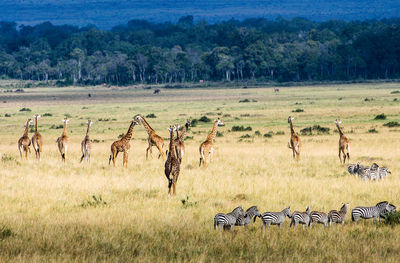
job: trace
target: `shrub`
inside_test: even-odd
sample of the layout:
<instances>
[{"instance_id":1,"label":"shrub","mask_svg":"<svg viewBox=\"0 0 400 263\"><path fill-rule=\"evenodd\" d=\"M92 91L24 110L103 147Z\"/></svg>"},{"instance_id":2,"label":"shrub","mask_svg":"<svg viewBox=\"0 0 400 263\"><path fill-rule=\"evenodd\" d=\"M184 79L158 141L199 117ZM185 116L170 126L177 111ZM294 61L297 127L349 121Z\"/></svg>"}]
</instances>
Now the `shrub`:
<instances>
[{"instance_id":1,"label":"shrub","mask_svg":"<svg viewBox=\"0 0 400 263\"><path fill-rule=\"evenodd\" d=\"M69 118L73 117L69 114L68 113L64 114L65 118Z\"/></svg>"},{"instance_id":2,"label":"shrub","mask_svg":"<svg viewBox=\"0 0 400 263\"><path fill-rule=\"evenodd\" d=\"M395 127L399 127L400 125L400 123L396 121L391 121L382 125L390 128Z\"/></svg>"},{"instance_id":3,"label":"shrub","mask_svg":"<svg viewBox=\"0 0 400 263\"><path fill-rule=\"evenodd\" d=\"M183 208L187 208L195 206L197 206L198 202L197 201L191 202L193 201L189 201L189 196L186 196L186 198L182 199L181 200Z\"/></svg>"},{"instance_id":4,"label":"shrub","mask_svg":"<svg viewBox=\"0 0 400 263\"><path fill-rule=\"evenodd\" d=\"M126 134L122 133L117 137L120 139Z\"/></svg>"},{"instance_id":5,"label":"shrub","mask_svg":"<svg viewBox=\"0 0 400 263\"><path fill-rule=\"evenodd\" d=\"M45 113L44 112L43 117L50 117L54 115L50 113L49 113Z\"/></svg>"},{"instance_id":6,"label":"shrub","mask_svg":"<svg viewBox=\"0 0 400 263\"><path fill-rule=\"evenodd\" d=\"M146 115L146 118L157 118L155 114L153 113L149 113L151 114Z\"/></svg>"},{"instance_id":7,"label":"shrub","mask_svg":"<svg viewBox=\"0 0 400 263\"><path fill-rule=\"evenodd\" d=\"M257 130L257 132L256 130L254 134L257 136L261 136L261 132Z\"/></svg>"},{"instance_id":8,"label":"shrub","mask_svg":"<svg viewBox=\"0 0 400 263\"><path fill-rule=\"evenodd\" d=\"M269 132L267 134L266 132L263 136L267 138L271 138L273 135L273 133Z\"/></svg>"},{"instance_id":9,"label":"shrub","mask_svg":"<svg viewBox=\"0 0 400 263\"><path fill-rule=\"evenodd\" d=\"M224 118L227 117L231 117L231 114L224 114L223 116Z\"/></svg>"},{"instance_id":10,"label":"shrub","mask_svg":"<svg viewBox=\"0 0 400 263\"><path fill-rule=\"evenodd\" d=\"M222 132L218 131L217 130L216 137L223 137L224 136Z\"/></svg>"},{"instance_id":11,"label":"shrub","mask_svg":"<svg viewBox=\"0 0 400 263\"><path fill-rule=\"evenodd\" d=\"M241 139L244 139L251 138L251 135L247 134L240 136Z\"/></svg>"},{"instance_id":12,"label":"shrub","mask_svg":"<svg viewBox=\"0 0 400 263\"><path fill-rule=\"evenodd\" d=\"M364 101L366 102L375 100L372 98L365 98Z\"/></svg>"},{"instance_id":13,"label":"shrub","mask_svg":"<svg viewBox=\"0 0 400 263\"><path fill-rule=\"evenodd\" d=\"M392 94L396 94L400 93L400 90L395 90L390 93Z\"/></svg>"},{"instance_id":14,"label":"shrub","mask_svg":"<svg viewBox=\"0 0 400 263\"><path fill-rule=\"evenodd\" d=\"M383 113L378 115L373 119L376 120L384 120L388 117Z\"/></svg>"},{"instance_id":15,"label":"shrub","mask_svg":"<svg viewBox=\"0 0 400 263\"><path fill-rule=\"evenodd\" d=\"M330 128L319 126L321 125L315 125L311 127L307 127L299 131L303 135L312 135L314 131L317 134L329 134Z\"/></svg>"},{"instance_id":16,"label":"shrub","mask_svg":"<svg viewBox=\"0 0 400 263\"><path fill-rule=\"evenodd\" d=\"M304 112L304 109L298 108L296 110L292 110L292 112Z\"/></svg>"},{"instance_id":17,"label":"shrub","mask_svg":"<svg viewBox=\"0 0 400 263\"><path fill-rule=\"evenodd\" d=\"M63 129L63 125L62 124L58 125L54 125L54 124L50 126L50 129Z\"/></svg>"},{"instance_id":18,"label":"shrub","mask_svg":"<svg viewBox=\"0 0 400 263\"><path fill-rule=\"evenodd\" d=\"M387 214L385 219L385 224L392 225L399 225L400 223L400 212L398 211L393 211L395 212L391 212Z\"/></svg>"},{"instance_id":19,"label":"shrub","mask_svg":"<svg viewBox=\"0 0 400 263\"><path fill-rule=\"evenodd\" d=\"M231 131L235 132L246 131L252 131L252 127L248 126L249 127L239 126L233 126L231 130Z\"/></svg>"},{"instance_id":20,"label":"shrub","mask_svg":"<svg viewBox=\"0 0 400 263\"><path fill-rule=\"evenodd\" d=\"M3 154L1 157L1 161L4 162L12 162L17 160L12 156L8 154Z\"/></svg>"},{"instance_id":21,"label":"shrub","mask_svg":"<svg viewBox=\"0 0 400 263\"><path fill-rule=\"evenodd\" d=\"M242 99L244 100L239 100L239 103L247 103L251 101L248 99Z\"/></svg>"},{"instance_id":22,"label":"shrub","mask_svg":"<svg viewBox=\"0 0 400 263\"><path fill-rule=\"evenodd\" d=\"M98 120L99 122L104 121L102 122L107 122L111 119L107 118L99 118Z\"/></svg>"},{"instance_id":23,"label":"shrub","mask_svg":"<svg viewBox=\"0 0 400 263\"><path fill-rule=\"evenodd\" d=\"M279 131L274 134L278 135L283 135L286 133L283 131Z\"/></svg>"},{"instance_id":24,"label":"shrub","mask_svg":"<svg viewBox=\"0 0 400 263\"><path fill-rule=\"evenodd\" d=\"M22 112L26 111L27 112L31 112L31 109L29 108L24 108L26 107L22 108L18 111Z\"/></svg>"},{"instance_id":25,"label":"shrub","mask_svg":"<svg viewBox=\"0 0 400 263\"><path fill-rule=\"evenodd\" d=\"M368 131L368 133L378 133L378 132L375 128L371 127Z\"/></svg>"},{"instance_id":26,"label":"shrub","mask_svg":"<svg viewBox=\"0 0 400 263\"><path fill-rule=\"evenodd\" d=\"M393 101L398 101L398 99L396 98L394 98Z\"/></svg>"},{"instance_id":27,"label":"shrub","mask_svg":"<svg viewBox=\"0 0 400 263\"><path fill-rule=\"evenodd\" d=\"M13 232L8 228L3 226L1 227L0 228L0 240L3 240L13 235Z\"/></svg>"},{"instance_id":28,"label":"shrub","mask_svg":"<svg viewBox=\"0 0 400 263\"><path fill-rule=\"evenodd\" d=\"M89 108L85 106L83 107L81 108L83 109L87 109Z\"/></svg>"},{"instance_id":29,"label":"shrub","mask_svg":"<svg viewBox=\"0 0 400 263\"><path fill-rule=\"evenodd\" d=\"M107 205L107 202L103 200L101 195L97 196L96 195L92 195L92 197L87 200L86 200L81 203L81 207L85 208L90 207L95 207Z\"/></svg>"},{"instance_id":30,"label":"shrub","mask_svg":"<svg viewBox=\"0 0 400 263\"><path fill-rule=\"evenodd\" d=\"M11 114L5 113L4 117L11 117Z\"/></svg>"},{"instance_id":31,"label":"shrub","mask_svg":"<svg viewBox=\"0 0 400 263\"><path fill-rule=\"evenodd\" d=\"M198 123L198 120L197 119L193 119L192 121L191 119L191 127L196 127Z\"/></svg>"},{"instance_id":32,"label":"shrub","mask_svg":"<svg viewBox=\"0 0 400 263\"><path fill-rule=\"evenodd\" d=\"M202 117L198 119L198 121L205 122L211 122L211 119L206 116L202 116Z\"/></svg>"}]
</instances>

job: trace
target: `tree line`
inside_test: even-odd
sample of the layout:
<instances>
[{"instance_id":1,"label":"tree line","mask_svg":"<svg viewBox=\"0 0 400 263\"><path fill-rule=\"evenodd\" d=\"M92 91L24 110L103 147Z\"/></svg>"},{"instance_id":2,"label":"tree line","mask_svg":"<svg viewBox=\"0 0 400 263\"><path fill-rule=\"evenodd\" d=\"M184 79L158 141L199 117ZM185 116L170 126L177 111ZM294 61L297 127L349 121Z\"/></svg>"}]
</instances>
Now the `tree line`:
<instances>
[{"instance_id":1,"label":"tree line","mask_svg":"<svg viewBox=\"0 0 400 263\"><path fill-rule=\"evenodd\" d=\"M163 83L211 81L245 81L249 80L264 81L315 81L400 78L400 18L362 21L336 21L316 22L301 18L268 20L261 18L246 19L242 21L234 20L211 24L204 21L194 22L192 16L184 16L176 23L153 23L141 20L133 20L105 31L90 25L81 28L69 25L53 25L47 22L33 26L18 25L13 22L0 22L0 78L46 81L55 80L60 84L91 84L107 83L121 85L135 83Z\"/></svg>"}]
</instances>

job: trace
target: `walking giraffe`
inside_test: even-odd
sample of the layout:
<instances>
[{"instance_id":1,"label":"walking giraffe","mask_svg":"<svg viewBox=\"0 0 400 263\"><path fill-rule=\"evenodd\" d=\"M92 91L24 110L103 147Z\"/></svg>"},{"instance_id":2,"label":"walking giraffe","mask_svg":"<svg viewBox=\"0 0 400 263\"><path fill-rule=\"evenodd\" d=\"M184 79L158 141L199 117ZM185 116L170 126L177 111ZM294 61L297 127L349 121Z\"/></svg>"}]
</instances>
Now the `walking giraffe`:
<instances>
[{"instance_id":1,"label":"walking giraffe","mask_svg":"<svg viewBox=\"0 0 400 263\"><path fill-rule=\"evenodd\" d=\"M171 192L171 186L173 189L173 194L175 197L176 193L176 185L180 171L180 160L177 156L176 147L174 137L174 133L177 129L177 127L175 126L171 127L171 125L168 129L170 134L170 141L168 154L167 159L165 163L165 174L168 180L168 193L170 196Z\"/></svg>"},{"instance_id":2,"label":"walking giraffe","mask_svg":"<svg viewBox=\"0 0 400 263\"><path fill-rule=\"evenodd\" d=\"M142 123L148 134L148 147L146 150L146 161L148 158L148 153L150 150L150 154L153 159L152 150L152 146L156 146L159 151L159 155L158 157L159 159L161 155L163 161L165 161L165 155L162 149L164 145L164 143L163 138L156 134L155 130L151 127L142 115L135 115L135 120Z\"/></svg>"},{"instance_id":3,"label":"walking giraffe","mask_svg":"<svg viewBox=\"0 0 400 263\"><path fill-rule=\"evenodd\" d=\"M341 128L340 127L341 121L337 119L336 118L335 123L339 132L340 137L339 140L339 154L338 154L340 161L341 164L342 162L341 154L343 154L343 165L346 161L346 156L349 162L350 156L350 141L344 134Z\"/></svg>"},{"instance_id":4,"label":"walking giraffe","mask_svg":"<svg viewBox=\"0 0 400 263\"><path fill-rule=\"evenodd\" d=\"M213 144L214 144L213 140L215 139L217 130L217 126L224 126L224 124L219 118L214 121L214 122L212 130L209 134L206 139L203 143L202 142L199 149L200 155L200 161L199 166L201 166L202 162L205 167L207 167L207 161L208 155L210 158L210 162L211 162L214 151L214 149Z\"/></svg>"},{"instance_id":5,"label":"walking giraffe","mask_svg":"<svg viewBox=\"0 0 400 263\"><path fill-rule=\"evenodd\" d=\"M31 142L32 140L32 145L35 151L35 154L36 158L40 160L41 156L42 148L43 141L42 143L42 136L38 131L38 119L42 116L37 114L34 116L34 120L35 130L34 134L32 137Z\"/></svg>"},{"instance_id":6,"label":"walking giraffe","mask_svg":"<svg viewBox=\"0 0 400 263\"><path fill-rule=\"evenodd\" d=\"M86 162L90 162L91 146L91 141L89 137L90 128L93 122L90 120L88 120L87 123L87 130L86 135L82 142L81 143L81 147L82 155L80 161L81 163L85 157Z\"/></svg>"},{"instance_id":7,"label":"walking giraffe","mask_svg":"<svg viewBox=\"0 0 400 263\"><path fill-rule=\"evenodd\" d=\"M180 160L181 163L185 152L185 150L184 139L188 129L191 125L191 121L189 120L188 119L184 126L181 133L179 135L179 125L177 129L176 128L177 138L175 139L175 143L177 150L177 155Z\"/></svg>"},{"instance_id":8,"label":"walking giraffe","mask_svg":"<svg viewBox=\"0 0 400 263\"><path fill-rule=\"evenodd\" d=\"M28 136L29 128L30 125L32 125L32 121L31 119L27 119L23 136L18 140L18 147L20 154L21 159L23 154L24 154L25 158L28 159L28 155L30 152L30 146L31 142Z\"/></svg>"},{"instance_id":9,"label":"walking giraffe","mask_svg":"<svg viewBox=\"0 0 400 263\"><path fill-rule=\"evenodd\" d=\"M61 136L57 138L56 143L57 141L58 148L62 158L62 161L65 162L65 156L67 152L69 138L67 135L67 125L69 121L66 117L63 121L63 132Z\"/></svg>"},{"instance_id":10,"label":"walking giraffe","mask_svg":"<svg viewBox=\"0 0 400 263\"><path fill-rule=\"evenodd\" d=\"M134 120L132 120L127 132L121 139L116 141L112 143L111 148L111 154L109 158L109 165L112 159L113 163L113 167L115 167L115 164L116 158L119 152L123 152L123 166L127 167L128 163L128 154L130 147L130 141L132 137L133 133L133 129L135 125L140 125L139 123Z\"/></svg>"},{"instance_id":11,"label":"walking giraffe","mask_svg":"<svg viewBox=\"0 0 400 263\"><path fill-rule=\"evenodd\" d=\"M289 116L288 118L288 122L290 125L291 135L290 142L288 145L289 148L292 149L293 154L293 158L297 158L297 161L300 157L300 152L302 145L300 138L296 133L294 130L292 122L294 119L293 117Z\"/></svg>"}]
</instances>

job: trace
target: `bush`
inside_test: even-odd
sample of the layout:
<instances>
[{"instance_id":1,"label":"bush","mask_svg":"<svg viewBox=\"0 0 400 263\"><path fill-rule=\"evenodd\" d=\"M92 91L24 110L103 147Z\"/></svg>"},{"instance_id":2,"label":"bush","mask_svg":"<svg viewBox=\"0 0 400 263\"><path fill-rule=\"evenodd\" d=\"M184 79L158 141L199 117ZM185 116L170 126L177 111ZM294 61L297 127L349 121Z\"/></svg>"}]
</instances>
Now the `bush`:
<instances>
[{"instance_id":1,"label":"bush","mask_svg":"<svg viewBox=\"0 0 400 263\"><path fill-rule=\"evenodd\" d=\"M368 131L368 133L378 133L378 131L374 128L370 128Z\"/></svg>"},{"instance_id":2,"label":"bush","mask_svg":"<svg viewBox=\"0 0 400 263\"><path fill-rule=\"evenodd\" d=\"M69 118L73 117L69 114L68 113L64 114L65 118Z\"/></svg>"},{"instance_id":3,"label":"bush","mask_svg":"<svg viewBox=\"0 0 400 263\"><path fill-rule=\"evenodd\" d=\"M240 100L239 103L247 103L251 101L248 99L242 99L244 100Z\"/></svg>"},{"instance_id":4,"label":"bush","mask_svg":"<svg viewBox=\"0 0 400 263\"><path fill-rule=\"evenodd\" d=\"M62 124L58 125L54 125L54 124L50 126L50 129L63 129L63 125Z\"/></svg>"},{"instance_id":5,"label":"bush","mask_svg":"<svg viewBox=\"0 0 400 263\"><path fill-rule=\"evenodd\" d=\"M271 138L273 135L273 133L269 132L267 134L266 132L263 136L267 138Z\"/></svg>"},{"instance_id":6,"label":"bush","mask_svg":"<svg viewBox=\"0 0 400 263\"><path fill-rule=\"evenodd\" d=\"M155 114L153 113L149 113L151 114L146 115L146 118L157 118Z\"/></svg>"},{"instance_id":7,"label":"bush","mask_svg":"<svg viewBox=\"0 0 400 263\"><path fill-rule=\"evenodd\" d=\"M31 112L31 109L29 108L24 108L26 107L22 108L18 111L22 112L26 111L27 112Z\"/></svg>"},{"instance_id":8,"label":"bush","mask_svg":"<svg viewBox=\"0 0 400 263\"><path fill-rule=\"evenodd\" d=\"M3 226L4 227L0 227L0 240L3 240L13 235L13 231L12 233L11 229L8 228Z\"/></svg>"},{"instance_id":9,"label":"bush","mask_svg":"<svg viewBox=\"0 0 400 263\"><path fill-rule=\"evenodd\" d=\"M191 127L196 127L198 123L198 120L197 119L193 119L192 121L191 119Z\"/></svg>"},{"instance_id":10,"label":"bush","mask_svg":"<svg viewBox=\"0 0 400 263\"><path fill-rule=\"evenodd\" d=\"M217 130L216 137L223 137L224 136L222 132L218 131Z\"/></svg>"},{"instance_id":11,"label":"bush","mask_svg":"<svg viewBox=\"0 0 400 263\"><path fill-rule=\"evenodd\" d=\"M240 136L241 139L244 139L251 138L251 135L247 134Z\"/></svg>"},{"instance_id":12,"label":"bush","mask_svg":"<svg viewBox=\"0 0 400 263\"><path fill-rule=\"evenodd\" d=\"M304 112L304 109L298 108L296 110L292 110L292 112Z\"/></svg>"},{"instance_id":13,"label":"bush","mask_svg":"<svg viewBox=\"0 0 400 263\"><path fill-rule=\"evenodd\" d=\"M235 132L248 131L252 131L252 127L248 126L249 127L239 126L233 126L231 130L231 131Z\"/></svg>"},{"instance_id":14,"label":"bush","mask_svg":"<svg viewBox=\"0 0 400 263\"><path fill-rule=\"evenodd\" d=\"M197 206L198 202L197 201L191 202L193 201L189 201L189 196L186 196L186 198L182 199L181 200L183 208L187 208L195 206Z\"/></svg>"},{"instance_id":15,"label":"bush","mask_svg":"<svg viewBox=\"0 0 400 263\"><path fill-rule=\"evenodd\" d=\"M384 120L388 117L383 113L378 115L373 119L376 120Z\"/></svg>"},{"instance_id":16,"label":"bush","mask_svg":"<svg viewBox=\"0 0 400 263\"><path fill-rule=\"evenodd\" d=\"M395 127L399 127L400 125L400 123L396 121L391 121L382 125L390 128Z\"/></svg>"},{"instance_id":17,"label":"bush","mask_svg":"<svg viewBox=\"0 0 400 263\"><path fill-rule=\"evenodd\" d=\"M202 117L198 119L198 121L205 122L211 122L211 118L210 120L207 116L202 116Z\"/></svg>"},{"instance_id":18,"label":"bush","mask_svg":"<svg viewBox=\"0 0 400 263\"><path fill-rule=\"evenodd\" d=\"M81 207L85 208L90 207L95 207L107 205L107 202L103 200L101 195L98 196L94 195L92 197L87 200L86 200L81 203Z\"/></svg>"},{"instance_id":19,"label":"bush","mask_svg":"<svg viewBox=\"0 0 400 263\"><path fill-rule=\"evenodd\" d=\"M391 212L387 214L385 220L385 224L392 225L399 225L400 223L400 212L396 211L392 212Z\"/></svg>"},{"instance_id":20,"label":"bush","mask_svg":"<svg viewBox=\"0 0 400 263\"><path fill-rule=\"evenodd\" d=\"M5 113L4 117L11 117L11 114Z\"/></svg>"},{"instance_id":21,"label":"bush","mask_svg":"<svg viewBox=\"0 0 400 263\"><path fill-rule=\"evenodd\" d=\"M49 113L45 113L44 112L43 117L50 117L54 115L50 113Z\"/></svg>"},{"instance_id":22,"label":"bush","mask_svg":"<svg viewBox=\"0 0 400 263\"><path fill-rule=\"evenodd\" d=\"M99 122L104 121L102 122L107 122L111 119L107 118L99 118L98 120Z\"/></svg>"},{"instance_id":23,"label":"bush","mask_svg":"<svg viewBox=\"0 0 400 263\"><path fill-rule=\"evenodd\" d=\"M329 134L330 128L319 126L321 125L315 125L311 127L307 127L299 131L303 135L312 135L314 131L317 134Z\"/></svg>"},{"instance_id":24,"label":"bush","mask_svg":"<svg viewBox=\"0 0 400 263\"><path fill-rule=\"evenodd\" d=\"M365 98L364 101L366 102L375 100L372 98Z\"/></svg>"},{"instance_id":25,"label":"bush","mask_svg":"<svg viewBox=\"0 0 400 263\"><path fill-rule=\"evenodd\" d=\"M261 132L257 130L257 132L256 130L254 134L257 136L261 136Z\"/></svg>"},{"instance_id":26,"label":"bush","mask_svg":"<svg viewBox=\"0 0 400 263\"><path fill-rule=\"evenodd\" d=\"M4 162L12 162L17 160L12 156L8 154L3 154L1 157L1 161Z\"/></svg>"},{"instance_id":27,"label":"bush","mask_svg":"<svg viewBox=\"0 0 400 263\"><path fill-rule=\"evenodd\" d=\"M278 135L283 135L286 133L283 131L279 131L274 134Z\"/></svg>"},{"instance_id":28,"label":"bush","mask_svg":"<svg viewBox=\"0 0 400 263\"><path fill-rule=\"evenodd\" d=\"M392 91L391 94L396 94L400 93L400 90L394 90L396 91Z\"/></svg>"},{"instance_id":29,"label":"bush","mask_svg":"<svg viewBox=\"0 0 400 263\"><path fill-rule=\"evenodd\" d=\"M120 139L126 134L122 133L117 137Z\"/></svg>"}]
</instances>

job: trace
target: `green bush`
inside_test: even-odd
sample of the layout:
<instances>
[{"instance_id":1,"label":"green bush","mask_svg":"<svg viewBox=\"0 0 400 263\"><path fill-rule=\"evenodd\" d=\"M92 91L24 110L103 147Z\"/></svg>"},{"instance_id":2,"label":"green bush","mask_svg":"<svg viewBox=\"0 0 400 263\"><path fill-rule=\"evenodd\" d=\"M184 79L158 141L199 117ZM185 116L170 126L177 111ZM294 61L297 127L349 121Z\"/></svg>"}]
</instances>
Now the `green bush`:
<instances>
[{"instance_id":1,"label":"green bush","mask_svg":"<svg viewBox=\"0 0 400 263\"><path fill-rule=\"evenodd\" d=\"M254 134L257 136L261 136L261 132L257 130L257 132L256 130Z\"/></svg>"},{"instance_id":2,"label":"green bush","mask_svg":"<svg viewBox=\"0 0 400 263\"><path fill-rule=\"evenodd\" d=\"M273 133L269 132L267 134L266 132L263 136L267 138L271 138L273 135Z\"/></svg>"},{"instance_id":3,"label":"green bush","mask_svg":"<svg viewBox=\"0 0 400 263\"><path fill-rule=\"evenodd\" d=\"M0 240L3 240L13 235L13 232L8 228L3 226L1 227L0 228Z\"/></svg>"},{"instance_id":4,"label":"green bush","mask_svg":"<svg viewBox=\"0 0 400 263\"><path fill-rule=\"evenodd\" d=\"M400 123L396 121L391 121L382 125L390 128L395 127L399 127L400 125Z\"/></svg>"},{"instance_id":5,"label":"green bush","mask_svg":"<svg viewBox=\"0 0 400 263\"><path fill-rule=\"evenodd\" d=\"M22 112L26 111L27 112L31 112L31 109L29 108L24 108L26 107L22 108L18 111Z\"/></svg>"},{"instance_id":6,"label":"green bush","mask_svg":"<svg viewBox=\"0 0 400 263\"><path fill-rule=\"evenodd\" d=\"M44 112L43 117L50 117L54 115L50 113L49 113L45 113Z\"/></svg>"},{"instance_id":7,"label":"green bush","mask_svg":"<svg viewBox=\"0 0 400 263\"><path fill-rule=\"evenodd\" d=\"M391 212L386 215L385 224L392 225L399 225L400 223L400 212L396 211L392 212Z\"/></svg>"},{"instance_id":8,"label":"green bush","mask_svg":"<svg viewBox=\"0 0 400 263\"><path fill-rule=\"evenodd\" d=\"M249 127L239 126L233 126L231 130L231 131L235 132L248 131L252 131L252 127L248 126Z\"/></svg>"},{"instance_id":9,"label":"green bush","mask_svg":"<svg viewBox=\"0 0 400 263\"><path fill-rule=\"evenodd\" d=\"M292 112L304 112L304 109L298 108L296 110L292 110Z\"/></svg>"},{"instance_id":10,"label":"green bush","mask_svg":"<svg viewBox=\"0 0 400 263\"><path fill-rule=\"evenodd\" d=\"M198 120L197 119L193 119L192 121L191 119L191 127L196 127L198 123Z\"/></svg>"},{"instance_id":11,"label":"green bush","mask_svg":"<svg viewBox=\"0 0 400 263\"><path fill-rule=\"evenodd\" d=\"M244 100L239 100L239 103L247 103L251 101L248 99L242 99Z\"/></svg>"},{"instance_id":12,"label":"green bush","mask_svg":"<svg viewBox=\"0 0 400 263\"><path fill-rule=\"evenodd\" d=\"M58 125L54 125L54 124L50 126L50 129L63 129L63 125L62 124Z\"/></svg>"},{"instance_id":13,"label":"green bush","mask_svg":"<svg viewBox=\"0 0 400 263\"><path fill-rule=\"evenodd\" d=\"M396 94L400 93L400 90L394 90L396 91L392 91L391 94Z\"/></svg>"},{"instance_id":14,"label":"green bush","mask_svg":"<svg viewBox=\"0 0 400 263\"><path fill-rule=\"evenodd\" d=\"M248 134L247 134L240 136L241 139L245 139L253 137L252 136Z\"/></svg>"},{"instance_id":15,"label":"green bush","mask_svg":"<svg viewBox=\"0 0 400 263\"><path fill-rule=\"evenodd\" d=\"M197 120L199 121L204 122L208 123L206 122L211 122L211 119L206 116L202 116L202 117Z\"/></svg>"},{"instance_id":16,"label":"green bush","mask_svg":"<svg viewBox=\"0 0 400 263\"><path fill-rule=\"evenodd\" d=\"M378 115L373 119L376 120L384 120L388 117L383 113Z\"/></svg>"},{"instance_id":17,"label":"green bush","mask_svg":"<svg viewBox=\"0 0 400 263\"><path fill-rule=\"evenodd\" d=\"M311 127L307 127L299 131L303 135L312 135L313 133L320 134L329 134L330 128L326 127L323 127L319 125L315 125Z\"/></svg>"},{"instance_id":18,"label":"green bush","mask_svg":"<svg viewBox=\"0 0 400 263\"><path fill-rule=\"evenodd\" d=\"M218 131L217 130L216 137L223 137L224 136L222 132Z\"/></svg>"},{"instance_id":19,"label":"green bush","mask_svg":"<svg viewBox=\"0 0 400 263\"><path fill-rule=\"evenodd\" d=\"M368 131L368 133L378 133L378 129L377 131L376 129L371 127Z\"/></svg>"},{"instance_id":20,"label":"green bush","mask_svg":"<svg viewBox=\"0 0 400 263\"><path fill-rule=\"evenodd\" d=\"M153 113L149 113L151 114L146 115L146 118L157 118L157 116Z\"/></svg>"}]
</instances>

